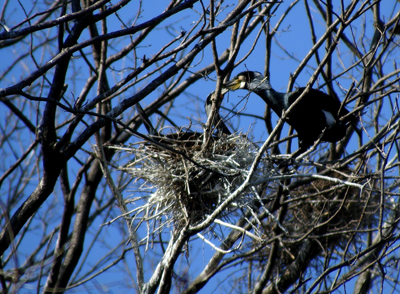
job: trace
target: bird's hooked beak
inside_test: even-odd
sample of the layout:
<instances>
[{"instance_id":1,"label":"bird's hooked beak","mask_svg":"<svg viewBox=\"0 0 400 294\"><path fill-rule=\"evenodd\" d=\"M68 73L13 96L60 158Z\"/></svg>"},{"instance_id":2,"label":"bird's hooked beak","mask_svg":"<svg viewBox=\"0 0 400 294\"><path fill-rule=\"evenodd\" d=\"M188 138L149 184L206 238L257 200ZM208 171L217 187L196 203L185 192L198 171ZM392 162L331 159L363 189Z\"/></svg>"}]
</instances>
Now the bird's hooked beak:
<instances>
[{"instance_id":1,"label":"bird's hooked beak","mask_svg":"<svg viewBox=\"0 0 400 294\"><path fill-rule=\"evenodd\" d=\"M221 96L222 96L227 93L230 89L226 88L223 86L221 89ZM215 98L215 91L213 91L213 92L209 94L209 96L210 97L206 99L209 100L209 98L213 97Z\"/></svg>"},{"instance_id":2,"label":"bird's hooked beak","mask_svg":"<svg viewBox=\"0 0 400 294\"><path fill-rule=\"evenodd\" d=\"M229 81L225 84L223 86L224 88L228 88L230 90L234 90L241 89L245 88L246 82L238 78L233 78L233 79Z\"/></svg>"},{"instance_id":3,"label":"bird's hooked beak","mask_svg":"<svg viewBox=\"0 0 400 294\"><path fill-rule=\"evenodd\" d=\"M223 87L221 90L221 95L223 95L227 93L230 89L228 88Z\"/></svg>"}]
</instances>

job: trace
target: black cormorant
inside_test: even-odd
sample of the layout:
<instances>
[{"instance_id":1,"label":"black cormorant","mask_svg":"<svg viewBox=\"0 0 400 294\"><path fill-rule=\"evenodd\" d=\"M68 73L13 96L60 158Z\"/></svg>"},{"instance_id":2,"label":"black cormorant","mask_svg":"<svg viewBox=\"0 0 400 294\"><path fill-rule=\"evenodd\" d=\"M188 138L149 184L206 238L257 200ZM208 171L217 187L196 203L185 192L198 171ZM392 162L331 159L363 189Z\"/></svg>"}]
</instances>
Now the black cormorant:
<instances>
[{"instance_id":1,"label":"black cormorant","mask_svg":"<svg viewBox=\"0 0 400 294\"><path fill-rule=\"evenodd\" d=\"M350 112L341 104L340 100L315 89L310 89L308 93L300 100L286 118L286 120L298 133L299 146L301 150L305 150L315 142L322 134L321 141L332 142L336 142L340 140L345 136L346 130L349 124L356 121L356 117L352 115L347 116L343 121L338 121L341 117L346 115ZM252 71L245 71L240 73L223 86L232 90L245 89L255 93L265 101L280 118L282 116L282 112L288 109L304 91L304 87L288 93L281 93L277 92L271 87L270 83L261 73Z\"/></svg>"},{"instance_id":2,"label":"black cormorant","mask_svg":"<svg viewBox=\"0 0 400 294\"><path fill-rule=\"evenodd\" d=\"M214 120L215 124L217 130L219 135L225 134L226 135L231 135L230 131L220 116L218 111ZM204 105L207 117L207 119L210 115L212 107L212 98L215 92L216 91L212 91L207 97L206 100L205 105ZM221 91L221 95L223 95L230 90L224 87Z\"/></svg>"}]
</instances>

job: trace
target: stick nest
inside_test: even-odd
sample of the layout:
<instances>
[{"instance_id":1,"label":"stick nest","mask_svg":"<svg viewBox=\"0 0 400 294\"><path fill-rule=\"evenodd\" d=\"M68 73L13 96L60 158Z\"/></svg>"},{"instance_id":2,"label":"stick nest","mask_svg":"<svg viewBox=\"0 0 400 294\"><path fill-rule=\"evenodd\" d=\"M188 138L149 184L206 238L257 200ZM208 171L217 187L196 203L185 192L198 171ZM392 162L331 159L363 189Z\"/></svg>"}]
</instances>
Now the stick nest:
<instances>
[{"instance_id":1,"label":"stick nest","mask_svg":"<svg viewBox=\"0 0 400 294\"><path fill-rule=\"evenodd\" d=\"M144 205L137 209L137 216L140 211L144 212L144 221L153 220L157 222L157 229L173 224L179 228L188 223L195 224L203 220L207 215L212 213L226 198L242 184L257 153L258 149L246 136L236 134L219 138L213 138L208 152L202 152L202 135L197 133L187 134L183 137L173 138L162 137L162 143L180 152L180 154L153 144L145 143L131 150L135 156L135 160L128 165L128 172L135 178L145 180L140 190L150 194ZM256 188L252 187L246 190L234 200L222 214L226 217L235 210L246 205L254 200ZM268 164L265 158L259 166L253 180L263 177Z\"/></svg>"}]
</instances>

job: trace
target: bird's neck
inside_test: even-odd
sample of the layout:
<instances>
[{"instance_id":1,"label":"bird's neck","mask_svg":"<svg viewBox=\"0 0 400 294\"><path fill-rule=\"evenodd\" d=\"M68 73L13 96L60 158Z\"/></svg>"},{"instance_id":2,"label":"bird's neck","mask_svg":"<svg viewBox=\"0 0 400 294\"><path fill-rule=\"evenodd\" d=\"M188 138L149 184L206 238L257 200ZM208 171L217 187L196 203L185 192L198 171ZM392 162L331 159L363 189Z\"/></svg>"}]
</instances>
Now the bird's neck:
<instances>
[{"instance_id":1,"label":"bird's neck","mask_svg":"<svg viewBox=\"0 0 400 294\"><path fill-rule=\"evenodd\" d=\"M280 93L275 91L275 90L271 88L269 89L263 89L255 92L272 108L272 110L276 113L277 113L279 117L282 115L282 110L286 109L287 107L287 103L285 95L285 93Z\"/></svg>"}]
</instances>

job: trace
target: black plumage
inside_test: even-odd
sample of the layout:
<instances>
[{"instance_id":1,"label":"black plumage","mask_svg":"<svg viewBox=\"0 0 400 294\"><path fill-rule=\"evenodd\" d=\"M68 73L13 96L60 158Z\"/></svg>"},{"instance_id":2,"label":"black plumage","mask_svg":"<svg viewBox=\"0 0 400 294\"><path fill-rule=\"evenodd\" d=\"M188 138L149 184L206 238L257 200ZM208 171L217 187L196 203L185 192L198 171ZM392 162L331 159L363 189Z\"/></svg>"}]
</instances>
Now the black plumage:
<instances>
[{"instance_id":1,"label":"black plumage","mask_svg":"<svg viewBox=\"0 0 400 294\"><path fill-rule=\"evenodd\" d=\"M217 130L219 135L225 134L226 135L231 135L230 131L220 116L218 111L216 114L214 121L215 122L215 126ZM207 96L205 104L205 109L207 117L207 118L210 116L212 107L212 100L214 93L215 95L215 90ZM225 88L226 89L222 89L221 94L222 95L223 95L229 90Z\"/></svg>"},{"instance_id":2,"label":"black plumage","mask_svg":"<svg viewBox=\"0 0 400 294\"><path fill-rule=\"evenodd\" d=\"M332 142L336 142L342 139L346 135L346 130L350 123L357 121L355 115L350 115L341 121L339 120L342 116L346 116L350 112L343 106L341 106L340 100L315 89L311 89L300 100L286 118L286 122L290 124L298 133L299 147L304 150L311 146L315 141L321 137L321 141ZM303 92L306 89L303 87L288 93L281 93L277 92L271 87L270 83L261 73L252 71L246 71L240 73L223 86L232 90L241 89L245 89L255 93L263 99L279 117L292 105Z\"/></svg>"}]
</instances>

